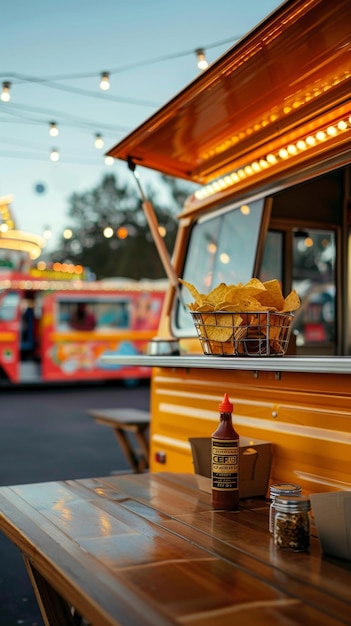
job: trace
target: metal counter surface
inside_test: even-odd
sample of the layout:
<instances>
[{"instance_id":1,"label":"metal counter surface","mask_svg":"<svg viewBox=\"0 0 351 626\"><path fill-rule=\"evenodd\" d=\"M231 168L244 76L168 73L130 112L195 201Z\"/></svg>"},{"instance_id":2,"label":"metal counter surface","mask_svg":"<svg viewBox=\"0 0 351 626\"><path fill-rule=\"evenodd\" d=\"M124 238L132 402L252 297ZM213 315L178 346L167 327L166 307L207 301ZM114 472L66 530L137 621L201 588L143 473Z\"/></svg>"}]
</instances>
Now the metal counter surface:
<instances>
[{"instance_id":1,"label":"metal counter surface","mask_svg":"<svg viewBox=\"0 0 351 626\"><path fill-rule=\"evenodd\" d=\"M135 365L149 367L217 369L230 370L290 372L323 373L332 374L351 374L351 357L311 357L286 356L280 357L228 357L206 356L201 354L195 355L165 356L148 356L144 355L122 356L115 354L106 354L101 359L102 363L109 366L118 365L131 366Z\"/></svg>"}]
</instances>

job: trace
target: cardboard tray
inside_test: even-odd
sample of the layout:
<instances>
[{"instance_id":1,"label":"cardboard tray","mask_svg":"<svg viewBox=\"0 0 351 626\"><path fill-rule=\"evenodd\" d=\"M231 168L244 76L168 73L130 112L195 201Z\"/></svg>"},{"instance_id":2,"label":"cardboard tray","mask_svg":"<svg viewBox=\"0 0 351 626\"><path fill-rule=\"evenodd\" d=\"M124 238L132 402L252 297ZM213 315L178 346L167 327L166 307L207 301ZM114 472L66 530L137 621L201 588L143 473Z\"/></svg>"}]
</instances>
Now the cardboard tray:
<instances>
[{"instance_id":1,"label":"cardboard tray","mask_svg":"<svg viewBox=\"0 0 351 626\"><path fill-rule=\"evenodd\" d=\"M269 442L244 437L240 437L239 442L239 498L246 498L266 495L270 474L272 459L272 444ZM204 438L188 438L191 446L194 468L198 486L200 490L211 493L211 438Z\"/></svg>"}]
</instances>

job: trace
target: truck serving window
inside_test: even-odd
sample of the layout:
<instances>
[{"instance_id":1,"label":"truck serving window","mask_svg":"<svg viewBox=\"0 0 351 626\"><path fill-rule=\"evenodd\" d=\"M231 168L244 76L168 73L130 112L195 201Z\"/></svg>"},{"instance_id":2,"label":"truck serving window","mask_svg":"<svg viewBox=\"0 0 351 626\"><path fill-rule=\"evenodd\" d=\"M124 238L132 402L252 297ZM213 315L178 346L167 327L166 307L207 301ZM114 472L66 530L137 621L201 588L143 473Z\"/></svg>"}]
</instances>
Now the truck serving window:
<instances>
[{"instance_id":1,"label":"truck serving window","mask_svg":"<svg viewBox=\"0 0 351 626\"><path fill-rule=\"evenodd\" d=\"M336 257L336 235L335 230L310 228L298 229L290 225L279 231L272 230L267 233L263 259L259 277L262 281L277 278L283 286L285 294L293 288L297 291L301 300L301 305L294 317L293 332L296 338L296 354L337 354L337 348L336 317L335 313L336 285L335 267Z\"/></svg>"},{"instance_id":2,"label":"truck serving window","mask_svg":"<svg viewBox=\"0 0 351 626\"><path fill-rule=\"evenodd\" d=\"M194 224L191 233L182 278L186 281L193 283L200 292L205 294L220 283L235 284L240 282L245 283L253 276L259 234L263 212L264 198L249 203L232 206L225 209L220 213L210 217L201 219ZM194 328L189 311L178 305L176 316L176 332L180 330L194 334ZM182 292L185 303L192 301L191 296L185 288Z\"/></svg>"}]
</instances>

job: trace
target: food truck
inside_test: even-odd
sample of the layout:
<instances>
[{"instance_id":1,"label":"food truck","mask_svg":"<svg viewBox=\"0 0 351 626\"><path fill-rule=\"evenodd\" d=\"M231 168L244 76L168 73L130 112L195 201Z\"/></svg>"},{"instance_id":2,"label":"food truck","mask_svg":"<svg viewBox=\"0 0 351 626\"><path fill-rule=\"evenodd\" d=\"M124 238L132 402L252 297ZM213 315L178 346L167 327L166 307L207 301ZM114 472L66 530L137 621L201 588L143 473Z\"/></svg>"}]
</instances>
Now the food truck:
<instances>
[{"instance_id":1,"label":"food truck","mask_svg":"<svg viewBox=\"0 0 351 626\"><path fill-rule=\"evenodd\" d=\"M107 366L101 362L101 356L107 353L118 354L144 354L157 329L168 280L141 280L121 279L101 281L89 281L83 268L77 273L74 266L66 268L64 264L56 264L59 269L45 269L29 268L26 274L4 268L0 272L0 385L55 383L74 383L86 381L103 381L111 379L119 379L129 385L150 377L151 367L135 366Z\"/></svg>"},{"instance_id":2,"label":"food truck","mask_svg":"<svg viewBox=\"0 0 351 626\"><path fill-rule=\"evenodd\" d=\"M233 420L240 436L272 443L271 481L299 483L305 493L351 489L351 83L350 46L351 3L347 0L287 0L159 110L108 152L112 157L126 161L142 194L143 205L170 280L158 331L159 343L153 342L149 354L138 359L106 357L107 363L142 363L152 366L150 470L154 471L194 472L190 438L210 437L218 421L218 404L226 391L234 406ZM183 282L191 284L204 296L220 285L246 285L252 278L264 282L278 281L284 296L296 291L301 304L293 314L289 344L283 354L205 354L189 306L194 299ZM174 252L171 260L157 238L154 214L142 187L143 167L199 184L182 209Z\"/></svg>"}]
</instances>

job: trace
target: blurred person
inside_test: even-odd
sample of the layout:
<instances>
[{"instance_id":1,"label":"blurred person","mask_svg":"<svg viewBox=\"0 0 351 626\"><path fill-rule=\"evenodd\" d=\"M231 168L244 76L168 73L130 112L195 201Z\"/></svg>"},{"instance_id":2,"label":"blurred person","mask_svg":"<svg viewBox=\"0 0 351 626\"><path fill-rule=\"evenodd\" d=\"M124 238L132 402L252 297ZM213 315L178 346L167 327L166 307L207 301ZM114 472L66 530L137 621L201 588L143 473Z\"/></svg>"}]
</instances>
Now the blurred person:
<instances>
[{"instance_id":1,"label":"blurred person","mask_svg":"<svg viewBox=\"0 0 351 626\"><path fill-rule=\"evenodd\" d=\"M85 302L80 302L77 306L76 310L73 315L70 322L70 326L74 329L79 330L93 330L96 324L96 320L94 314L89 310Z\"/></svg>"}]
</instances>

